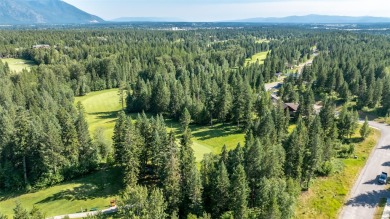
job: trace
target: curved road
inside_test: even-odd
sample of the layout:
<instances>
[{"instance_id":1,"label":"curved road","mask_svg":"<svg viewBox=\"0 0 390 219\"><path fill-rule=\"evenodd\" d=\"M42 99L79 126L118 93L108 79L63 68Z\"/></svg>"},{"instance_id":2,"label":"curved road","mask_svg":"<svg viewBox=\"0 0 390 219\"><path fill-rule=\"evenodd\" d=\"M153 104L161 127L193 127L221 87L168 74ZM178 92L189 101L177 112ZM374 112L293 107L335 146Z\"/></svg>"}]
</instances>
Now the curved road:
<instances>
[{"instance_id":1,"label":"curved road","mask_svg":"<svg viewBox=\"0 0 390 219\"><path fill-rule=\"evenodd\" d=\"M379 129L381 132L381 136L376 146L371 153L365 166L362 170L349 195L349 199L345 204L339 216L342 219L369 219L373 218L377 204L379 203L380 198L390 198L390 192L386 190L384 185L379 185L377 182L378 176L382 171L390 173L390 126L388 125L370 121L370 126Z\"/></svg>"}]
</instances>

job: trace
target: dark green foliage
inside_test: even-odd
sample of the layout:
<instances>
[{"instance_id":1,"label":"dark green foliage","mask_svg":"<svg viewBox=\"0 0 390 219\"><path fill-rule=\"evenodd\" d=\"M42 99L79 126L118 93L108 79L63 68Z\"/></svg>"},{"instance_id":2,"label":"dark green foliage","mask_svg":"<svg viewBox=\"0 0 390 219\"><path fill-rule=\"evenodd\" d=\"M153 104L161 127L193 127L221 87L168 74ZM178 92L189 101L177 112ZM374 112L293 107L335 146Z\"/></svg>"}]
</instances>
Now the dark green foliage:
<instances>
[{"instance_id":1,"label":"dark green foliage","mask_svg":"<svg viewBox=\"0 0 390 219\"><path fill-rule=\"evenodd\" d=\"M246 217L247 213L248 201L247 202L249 190L247 183L246 176L244 169L242 165L238 165L235 169L231 180L231 202L230 200L231 209L233 212L234 218L239 219L247 218Z\"/></svg>"},{"instance_id":2,"label":"dark green foliage","mask_svg":"<svg viewBox=\"0 0 390 219\"><path fill-rule=\"evenodd\" d=\"M360 130L360 134L363 139L365 139L369 134L370 130L368 122L368 118L366 117L364 122Z\"/></svg>"}]
</instances>

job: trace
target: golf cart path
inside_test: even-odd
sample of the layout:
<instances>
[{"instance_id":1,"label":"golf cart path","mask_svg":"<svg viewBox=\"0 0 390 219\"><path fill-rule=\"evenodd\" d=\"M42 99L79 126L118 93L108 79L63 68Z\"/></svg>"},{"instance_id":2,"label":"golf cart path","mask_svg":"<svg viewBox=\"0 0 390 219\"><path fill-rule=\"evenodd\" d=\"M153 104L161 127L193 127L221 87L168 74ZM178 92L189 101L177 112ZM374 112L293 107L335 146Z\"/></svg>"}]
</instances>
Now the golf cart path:
<instances>
[{"instance_id":1,"label":"golf cart path","mask_svg":"<svg viewBox=\"0 0 390 219\"><path fill-rule=\"evenodd\" d=\"M371 153L364 168L362 170L349 195L348 199L340 213L339 218L342 219L369 219L373 218L376 208L379 203L380 198L390 198L390 192L386 190L386 186L378 184L378 177L381 172L390 172L390 126L385 124L369 121L370 126L380 130L381 132L381 136L375 147Z\"/></svg>"},{"instance_id":2,"label":"golf cart path","mask_svg":"<svg viewBox=\"0 0 390 219\"><path fill-rule=\"evenodd\" d=\"M62 219L66 217L67 215L70 218L84 218L90 216L96 215L100 212L102 212L104 214L110 214L118 211L116 206L114 207L110 207L110 208L99 211L92 211L88 212L78 213L63 215L55 216L47 218L50 219Z\"/></svg>"}]
</instances>

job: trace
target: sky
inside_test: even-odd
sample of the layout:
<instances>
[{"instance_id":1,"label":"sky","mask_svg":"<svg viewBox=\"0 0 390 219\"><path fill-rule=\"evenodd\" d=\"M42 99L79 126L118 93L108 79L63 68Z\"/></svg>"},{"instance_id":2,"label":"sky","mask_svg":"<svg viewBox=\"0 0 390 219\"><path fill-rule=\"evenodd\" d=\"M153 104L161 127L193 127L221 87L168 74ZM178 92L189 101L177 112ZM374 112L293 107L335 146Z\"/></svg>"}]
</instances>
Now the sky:
<instances>
[{"instance_id":1,"label":"sky","mask_svg":"<svg viewBox=\"0 0 390 219\"><path fill-rule=\"evenodd\" d=\"M311 14L332 15L355 16L367 16L390 17L390 0L62 0L90 13L99 16L105 20L109 20L121 17L153 17L176 18L185 21L220 21L241 19L259 17L283 17L293 15L306 15Z\"/></svg>"}]
</instances>

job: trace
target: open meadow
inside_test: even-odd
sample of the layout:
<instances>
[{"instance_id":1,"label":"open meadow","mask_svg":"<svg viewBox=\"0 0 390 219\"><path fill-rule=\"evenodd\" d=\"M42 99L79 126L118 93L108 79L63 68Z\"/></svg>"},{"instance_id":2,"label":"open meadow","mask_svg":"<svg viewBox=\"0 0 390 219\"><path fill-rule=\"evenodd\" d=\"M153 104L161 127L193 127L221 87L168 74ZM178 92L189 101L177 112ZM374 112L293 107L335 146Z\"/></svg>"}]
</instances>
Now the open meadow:
<instances>
[{"instance_id":1,"label":"open meadow","mask_svg":"<svg viewBox=\"0 0 390 219\"><path fill-rule=\"evenodd\" d=\"M5 58L7 59L2 59L0 60L4 63L8 63L9 66L11 71L18 73L22 71L23 69L30 70L31 68L32 67L37 65L33 62L33 61L21 59L9 58Z\"/></svg>"}]
</instances>

